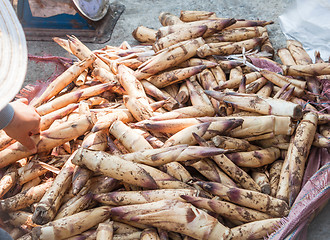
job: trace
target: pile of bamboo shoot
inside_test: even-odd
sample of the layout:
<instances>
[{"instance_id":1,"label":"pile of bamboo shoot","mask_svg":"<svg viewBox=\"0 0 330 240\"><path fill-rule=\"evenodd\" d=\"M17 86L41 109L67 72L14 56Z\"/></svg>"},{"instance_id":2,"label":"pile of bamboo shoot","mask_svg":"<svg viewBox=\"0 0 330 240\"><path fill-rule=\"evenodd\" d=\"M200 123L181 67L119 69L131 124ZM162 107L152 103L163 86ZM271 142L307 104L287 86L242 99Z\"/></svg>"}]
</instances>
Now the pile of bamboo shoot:
<instances>
[{"instance_id":1,"label":"pile of bamboo shoot","mask_svg":"<svg viewBox=\"0 0 330 240\"><path fill-rule=\"evenodd\" d=\"M22 145L0 132L0 153L0 226L8 231L14 239L76 239L144 239L174 240L193 239L260 239L275 231L282 217L287 216L301 188L305 167L311 147L330 148L329 116L324 110L329 97L322 90L321 80L330 78L330 64L317 57L314 63L298 41L287 41L287 47L276 51L281 63L273 62L274 50L269 40L266 26L273 22L219 18L212 12L182 10L179 17L169 13L161 13L159 19L162 26L157 31L140 25L133 33L134 38L144 44L131 47L126 41L118 47L110 46L91 51L73 35L66 39L54 38L55 42L77 57L77 61L57 78L30 102L41 116L41 134L32 136L39 152L33 155Z\"/></svg>"}]
</instances>

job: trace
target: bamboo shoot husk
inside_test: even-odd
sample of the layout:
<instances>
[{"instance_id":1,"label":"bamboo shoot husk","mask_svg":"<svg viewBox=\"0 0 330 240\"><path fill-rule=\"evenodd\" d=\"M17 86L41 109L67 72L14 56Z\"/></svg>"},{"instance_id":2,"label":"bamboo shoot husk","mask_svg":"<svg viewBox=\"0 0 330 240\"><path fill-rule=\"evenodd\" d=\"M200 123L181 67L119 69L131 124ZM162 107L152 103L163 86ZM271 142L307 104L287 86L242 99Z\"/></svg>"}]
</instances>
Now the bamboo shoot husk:
<instances>
[{"instance_id":1,"label":"bamboo shoot husk","mask_svg":"<svg viewBox=\"0 0 330 240\"><path fill-rule=\"evenodd\" d=\"M87 230L110 217L110 207L106 206L101 207L95 208L83 211L70 216L66 217L56 220L44 225L37 227L32 230L32 239L35 240L37 239L52 240L64 239L81 233Z\"/></svg>"},{"instance_id":2,"label":"bamboo shoot husk","mask_svg":"<svg viewBox=\"0 0 330 240\"><path fill-rule=\"evenodd\" d=\"M216 239L230 239L231 235L229 228L225 227L214 218L203 211L196 208L190 204L171 200L163 200L151 203L118 207L112 208L111 210L111 214L120 218L120 219L134 221L140 223L147 224L155 227L159 227L169 231L177 232L199 239L207 239L211 240Z\"/></svg>"},{"instance_id":3,"label":"bamboo shoot husk","mask_svg":"<svg viewBox=\"0 0 330 240\"><path fill-rule=\"evenodd\" d=\"M178 132L172 136L165 142L163 147L166 147L181 144L186 144L193 145L197 143L197 142L192 135L193 132L207 140L219 134L222 135L227 135L231 130L236 128L240 126L243 122L242 120L226 120L222 121L208 122L188 127Z\"/></svg>"},{"instance_id":4,"label":"bamboo shoot husk","mask_svg":"<svg viewBox=\"0 0 330 240\"><path fill-rule=\"evenodd\" d=\"M215 199L210 199L199 197L191 196L182 196L183 199L192 204L196 207L220 214L220 215L230 219L242 221L243 223L250 222L272 218L270 215L254 210L236 205L232 203L219 200Z\"/></svg>"},{"instance_id":5,"label":"bamboo shoot husk","mask_svg":"<svg viewBox=\"0 0 330 240\"><path fill-rule=\"evenodd\" d=\"M216 182L218 182L229 185L236 186L235 182L222 171L216 164L216 163L211 160L206 158L206 159L195 160L186 162L185 165L193 167L198 171L205 177L211 181Z\"/></svg>"},{"instance_id":6,"label":"bamboo shoot husk","mask_svg":"<svg viewBox=\"0 0 330 240\"><path fill-rule=\"evenodd\" d=\"M257 171L252 171L252 172L251 176L260 187L261 188L261 192L266 194L270 195L271 188L268 177L267 177L266 173Z\"/></svg>"},{"instance_id":7,"label":"bamboo shoot husk","mask_svg":"<svg viewBox=\"0 0 330 240\"><path fill-rule=\"evenodd\" d=\"M190 22L202 20L215 18L216 16L215 12L203 11L191 11L187 10L183 11L184 10L180 11L180 20L184 21L185 22Z\"/></svg>"},{"instance_id":8,"label":"bamboo shoot husk","mask_svg":"<svg viewBox=\"0 0 330 240\"><path fill-rule=\"evenodd\" d=\"M188 78L193 75L195 75L203 71L207 67L204 65L197 65L199 66L194 66L185 68L181 68L169 71L162 72L161 74L155 75L149 78L148 77L148 81L152 83L154 85L159 88L162 88L167 86L178 82Z\"/></svg>"},{"instance_id":9,"label":"bamboo shoot husk","mask_svg":"<svg viewBox=\"0 0 330 240\"><path fill-rule=\"evenodd\" d=\"M69 216L82 211L88 208L92 200L92 195L91 193L87 193L86 195L80 196L74 197L74 198L70 200L70 204L66 204L66 207L62 206L59 210L55 218L53 219L56 220L65 217Z\"/></svg>"},{"instance_id":10,"label":"bamboo shoot husk","mask_svg":"<svg viewBox=\"0 0 330 240\"><path fill-rule=\"evenodd\" d=\"M132 36L138 41L144 43L151 43L155 42L156 38L156 33L157 31L153 29L145 27L146 26L139 26L132 32Z\"/></svg>"},{"instance_id":11,"label":"bamboo shoot husk","mask_svg":"<svg viewBox=\"0 0 330 240\"><path fill-rule=\"evenodd\" d=\"M156 229L154 228L147 228L143 230L140 236L140 240L160 240L160 238L158 234Z\"/></svg>"},{"instance_id":12,"label":"bamboo shoot husk","mask_svg":"<svg viewBox=\"0 0 330 240\"><path fill-rule=\"evenodd\" d=\"M260 27L256 26L258 27L250 27L236 28L227 30L223 30L222 32L217 33L212 36L205 38L206 43L225 42L236 42L245 40L261 36L263 32L267 31L264 27Z\"/></svg>"},{"instance_id":13,"label":"bamboo shoot husk","mask_svg":"<svg viewBox=\"0 0 330 240\"><path fill-rule=\"evenodd\" d=\"M219 31L235 23L236 21L235 19L231 18L224 18L220 19L210 19L197 21L189 22L190 23L177 24L169 26L162 27L158 29L157 35L158 39L168 35L169 34L179 32L185 29L197 26L206 26L207 28L206 32L203 34L203 38L211 35L218 31Z\"/></svg>"},{"instance_id":14,"label":"bamboo shoot husk","mask_svg":"<svg viewBox=\"0 0 330 240\"><path fill-rule=\"evenodd\" d=\"M308 54L303 47L303 46L299 41L295 40L287 40L287 47L292 56L295 61L297 65L301 65L312 64L312 60Z\"/></svg>"},{"instance_id":15,"label":"bamboo shoot husk","mask_svg":"<svg viewBox=\"0 0 330 240\"><path fill-rule=\"evenodd\" d=\"M196 182L204 189L218 196L227 201L238 204L242 206L248 207L259 211L264 212L273 216L281 217L286 216L289 212L289 208L286 202L262 193L250 190L224 185L220 183L210 182Z\"/></svg>"},{"instance_id":16,"label":"bamboo shoot husk","mask_svg":"<svg viewBox=\"0 0 330 240\"><path fill-rule=\"evenodd\" d=\"M165 172L169 175L178 180L184 183L186 183L190 182L193 178L189 171L180 163L178 162L169 162L171 163L167 163L161 166L160 169L161 170Z\"/></svg>"},{"instance_id":17,"label":"bamboo shoot husk","mask_svg":"<svg viewBox=\"0 0 330 240\"><path fill-rule=\"evenodd\" d=\"M302 121L298 125L296 131L292 144L292 148L289 149L291 153L288 153L289 159L289 205L292 205L300 190L306 161L311 147L316 130L317 124L317 113L310 112L305 114Z\"/></svg>"},{"instance_id":18,"label":"bamboo shoot husk","mask_svg":"<svg viewBox=\"0 0 330 240\"><path fill-rule=\"evenodd\" d=\"M106 83L102 84L99 84L95 86L89 87L71 92L58 97L36 108L37 112L42 116L52 112L61 108L63 108L72 103L76 103L82 100L95 96L113 88L117 83Z\"/></svg>"},{"instance_id":19,"label":"bamboo shoot husk","mask_svg":"<svg viewBox=\"0 0 330 240\"><path fill-rule=\"evenodd\" d=\"M68 38L69 47L71 51L78 59L82 60L86 58L92 54L92 51L77 38L78 37L72 36L68 36L69 40ZM96 58L92 66L95 67L100 67L110 71L110 69L108 65L101 60L102 59Z\"/></svg>"},{"instance_id":20,"label":"bamboo shoot husk","mask_svg":"<svg viewBox=\"0 0 330 240\"><path fill-rule=\"evenodd\" d=\"M111 157L111 155L101 151L92 151L85 149L79 149L76 154L73 158L73 163L82 166L84 166L93 171L99 171L108 176L125 182L131 184L146 187L150 189L154 189L158 187L155 181L148 172L143 169L143 167L138 164L118 158L112 158L110 162L106 160L106 156Z\"/></svg>"},{"instance_id":21,"label":"bamboo shoot husk","mask_svg":"<svg viewBox=\"0 0 330 240\"><path fill-rule=\"evenodd\" d=\"M114 231L113 226L113 221L108 222L106 221L107 222L99 223L99 224L96 231L96 240L112 240L113 238Z\"/></svg>"},{"instance_id":22,"label":"bamboo shoot husk","mask_svg":"<svg viewBox=\"0 0 330 240\"><path fill-rule=\"evenodd\" d=\"M277 51L277 55L278 55L282 63L282 64L287 65L296 65L296 63L293 57L290 52L287 48L282 48Z\"/></svg>"},{"instance_id":23,"label":"bamboo shoot husk","mask_svg":"<svg viewBox=\"0 0 330 240\"><path fill-rule=\"evenodd\" d=\"M125 147L125 148L131 152L139 151L149 149L153 149L152 147L144 137L140 134L136 132L121 121L116 121L110 126L109 133L111 134L122 143Z\"/></svg>"},{"instance_id":24,"label":"bamboo shoot husk","mask_svg":"<svg viewBox=\"0 0 330 240\"><path fill-rule=\"evenodd\" d=\"M73 65L69 68L53 81L51 83L45 90L42 94L38 99L38 100L34 102L34 106L38 106L55 96L77 77L96 60L96 55L92 54L82 61Z\"/></svg>"},{"instance_id":25,"label":"bamboo shoot husk","mask_svg":"<svg viewBox=\"0 0 330 240\"><path fill-rule=\"evenodd\" d=\"M273 162L280 157L280 151L279 149L274 147L264 149L246 152L239 152L226 154L226 156L230 159L237 165L241 167L260 167L269 164Z\"/></svg>"},{"instance_id":26,"label":"bamboo shoot husk","mask_svg":"<svg viewBox=\"0 0 330 240\"><path fill-rule=\"evenodd\" d=\"M113 192L94 195L93 198L100 203L112 206L117 206L137 204L141 204L158 201L165 199L183 201L181 195L197 196L197 190L187 189L160 189L158 190L132 191L119 191Z\"/></svg>"},{"instance_id":27,"label":"bamboo shoot husk","mask_svg":"<svg viewBox=\"0 0 330 240\"><path fill-rule=\"evenodd\" d=\"M14 185L18 178L18 165L16 164L14 164L9 167L1 178L0 183L0 200Z\"/></svg>"},{"instance_id":28,"label":"bamboo shoot husk","mask_svg":"<svg viewBox=\"0 0 330 240\"><path fill-rule=\"evenodd\" d=\"M235 227L231 229L233 234L232 240L250 239L252 240L256 239L260 239L270 235L271 233L275 231L276 227L280 224L280 218L274 218L270 219L262 220L244 224L240 226Z\"/></svg>"},{"instance_id":29,"label":"bamboo shoot husk","mask_svg":"<svg viewBox=\"0 0 330 240\"><path fill-rule=\"evenodd\" d=\"M179 105L176 99L175 99L170 95L167 92L163 91L148 81L146 80L142 80L139 82L141 82L145 90L146 94L153 97L158 100L166 100L166 102L163 106L163 108L169 111L178 108Z\"/></svg>"},{"instance_id":30,"label":"bamboo shoot husk","mask_svg":"<svg viewBox=\"0 0 330 240\"><path fill-rule=\"evenodd\" d=\"M238 108L247 111L251 111L266 115L272 114L273 115L284 116L288 116L294 119L300 119L302 116L302 108L300 105L289 102L279 99L268 98L260 97L256 95L249 94L227 93L228 94L219 92L206 90L205 93L218 100L221 100L233 104Z\"/></svg>"},{"instance_id":31,"label":"bamboo shoot husk","mask_svg":"<svg viewBox=\"0 0 330 240\"><path fill-rule=\"evenodd\" d=\"M32 187L29 189L25 191L8 198L0 200L0 210L3 211L16 211L28 207L32 204L40 201L40 200L48 189L49 189L53 181L53 179L49 179L48 181L39 185Z\"/></svg>"},{"instance_id":32,"label":"bamboo shoot husk","mask_svg":"<svg viewBox=\"0 0 330 240\"><path fill-rule=\"evenodd\" d=\"M197 49L197 55L202 58L204 58L211 55L222 55L224 56L234 54L238 54L242 53L244 47L246 51L253 49L258 46L262 44L265 39L264 38L260 38L256 37L258 38L254 38L237 42L229 42L213 43L209 43L204 45Z\"/></svg>"},{"instance_id":33,"label":"bamboo shoot husk","mask_svg":"<svg viewBox=\"0 0 330 240\"><path fill-rule=\"evenodd\" d=\"M171 50L166 51L159 54L150 59L148 63L142 67L141 66L136 70L134 74L139 80L144 79L161 71L166 69L177 65L194 56L196 53L197 48L204 44L204 40L201 38L197 38L188 41L182 44L182 47L177 47Z\"/></svg>"},{"instance_id":34,"label":"bamboo shoot husk","mask_svg":"<svg viewBox=\"0 0 330 240\"><path fill-rule=\"evenodd\" d=\"M132 114L126 109L122 109L117 111L111 112L103 116L99 117L98 118L91 131L94 132L101 131L99 130L105 129L110 127L112 123L118 120L119 120L125 123L129 122L133 122L135 120Z\"/></svg>"},{"instance_id":35,"label":"bamboo shoot husk","mask_svg":"<svg viewBox=\"0 0 330 240\"><path fill-rule=\"evenodd\" d=\"M170 147L164 147L156 149L144 149L130 153L117 156L125 160L134 162L138 163L142 163L151 166L160 166L172 162L179 161L184 162L184 161L209 157L226 152L226 151L220 148L193 146L189 146L184 144L182 145L177 145Z\"/></svg>"},{"instance_id":36,"label":"bamboo shoot husk","mask_svg":"<svg viewBox=\"0 0 330 240\"><path fill-rule=\"evenodd\" d=\"M272 82L276 85L280 87L284 87L286 84L291 83L287 88L287 89L291 89L294 88L293 93L294 95L299 97L303 95L305 93L303 88L302 88L299 86L298 86L289 78L273 72L266 70L261 70L261 73L263 77Z\"/></svg>"},{"instance_id":37,"label":"bamboo shoot husk","mask_svg":"<svg viewBox=\"0 0 330 240\"><path fill-rule=\"evenodd\" d=\"M62 168L59 174L55 178L53 183L46 193L44 194L42 198L38 203L36 207L32 218L34 223L41 224L46 224L54 219L61 204L64 195L66 191L70 186L75 166L71 161L72 155Z\"/></svg>"},{"instance_id":38,"label":"bamboo shoot husk","mask_svg":"<svg viewBox=\"0 0 330 240\"><path fill-rule=\"evenodd\" d=\"M183 28L182 30L178 31L172 33L157 39L154 43L153 46L154 51L157 52L168 47L178 43L182 41L188 40L193 38L197 38L203 36L207 30L209 28L208 27L204 25L199 25L201 26L192 26L188 28Z\"/></svg>"},{"instance_id":39,"label":"bamboo shoot husk","mask_svg":"<svg viewBox=\"0 0 330 240\"><path fill-rule=\"evenodd\" d=\"M53 129L43 131L40 135L31 136L36 143L38 152L46 152L71 140L78 137L82 135L92 127L92 121L91 117L87 116L83 116L76 120L77 121L63 123L63 124ZM25 157L32 155L32 153L25 148L21 143L16 142L7 148L0 152L0 167L6 166L16 161Z\"/></svg>"},{"instance_id":40,"label":"bamboo shoot husk","mask_svg":"<svg viewBox=\"0 0 330 240\"><path fill-rule=\"evenodd\" d=\"M161 12L158 17L158 18L160 22L163 26L167 26L172 25L179 24L183 23L178 16L172 14L168 12Z\"/></svg>"},{"instance_id":41,"label":"bamboo shoot husk","mask_svg":"<svg viewBox=\"0 0 330 240\"><path fill-rule=\"evenodd\" d=\"M276 195L280 178L280 175L284 160L277 160L271 164L269 171L269 179L271 190L270 194L272 197L276 197Z\"/></svg>"},{"instance_id":42,"label":"bamboo shoot husk","mask_svg":"<svg viewBox=\"0 0 330 240\"><path fill-rule=\"evenodd\" d=\"M282 65L282 70L283 68L284 75L297 76L301 76L305 77L323 75L329 75L330 73L330 64L328 63L314 63L316 64L300 65Z\"/></svg>"}]
</instances>

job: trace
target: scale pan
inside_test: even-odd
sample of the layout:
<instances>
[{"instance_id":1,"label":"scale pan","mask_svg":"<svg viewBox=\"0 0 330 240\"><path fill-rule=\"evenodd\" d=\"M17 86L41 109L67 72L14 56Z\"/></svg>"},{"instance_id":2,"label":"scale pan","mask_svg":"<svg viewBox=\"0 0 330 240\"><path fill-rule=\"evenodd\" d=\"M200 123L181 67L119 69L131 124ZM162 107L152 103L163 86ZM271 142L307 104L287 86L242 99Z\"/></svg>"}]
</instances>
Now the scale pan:
<instances>
[{"instance_id":1,"label":"scale pan","mask_svg":"<svg viewBox=\"0 0 330 240\"><path fill-rule=\"evenodd\" d=\"M87 18L93 21L98 21L102 19L106 14L108 10L110 4L110 0L73 0L73 2L78 10L82 14Z\"/></svg>"}]
</instances>

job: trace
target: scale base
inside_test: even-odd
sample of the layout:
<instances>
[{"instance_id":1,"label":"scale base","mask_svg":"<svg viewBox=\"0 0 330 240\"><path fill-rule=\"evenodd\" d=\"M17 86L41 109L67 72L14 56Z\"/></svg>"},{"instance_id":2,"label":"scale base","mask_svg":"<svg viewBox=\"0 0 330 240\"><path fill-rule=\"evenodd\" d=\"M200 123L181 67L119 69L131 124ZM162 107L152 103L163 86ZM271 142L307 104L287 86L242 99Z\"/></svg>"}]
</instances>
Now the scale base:
<instances>
[{"instance_id":1,"label":"scale base","mask_svg":"<svg viewBox=\"0 0 330 240\"><path fill-rule=\"evenodd\" d=\"M35 18L30 16L31 12L28 5L28 1L22 1L23 3L17 7L17 15L22 24L26 37L27 41L53 41L52 38L57 37L64 38L68 35L73 35L80 39L81 41L91 43L104 43L110 40L114 28L120 16L125 9L125 6L117 2L111 3L107 13L101 20L94 22L82 17L78 14L71 16L64 14L50 18Z\"/></svg>"}]
</instances>

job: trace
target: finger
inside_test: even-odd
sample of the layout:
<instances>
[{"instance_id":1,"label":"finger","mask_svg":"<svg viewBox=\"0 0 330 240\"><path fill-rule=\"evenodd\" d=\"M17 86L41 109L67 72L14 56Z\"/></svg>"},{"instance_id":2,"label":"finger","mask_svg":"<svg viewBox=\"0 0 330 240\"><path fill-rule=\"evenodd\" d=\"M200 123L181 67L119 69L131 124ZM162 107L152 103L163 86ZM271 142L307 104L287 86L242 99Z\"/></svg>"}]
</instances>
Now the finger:
<instances>
[{"instance_id":1,"label":"finger","mask_svg":"<svg viewBox=\"0 0 330 240\"><path fill-rule=\"evenodd\" d=\"M37 114L36 113L35 118L36 119L33 123L33 127L32 125L31 128L30 133L36 135L34 134L39 134L41 130L40 131L40 127L41 117Z\"/></svg>"},{"instance_id":2,"label":"finger","mask_svg":"<svg viewBox=\"0 0 330 240\"><path fill-rule=\"evenodd\" d=\"M25 104L28 104L28 99L26 98L21 98L17 99L17 101L21 102Z\"/></svg>"},{"instance_id":3,"label":"finger","mask_svg":"<svg viewBox=\"0 0 330 240\"><path fill-rule=\"evenodd\" d=\"M38 127L30 131L31 135L35 135L40 133L40 126L38 126Z\"/></svg>"},{"instance_id":4,"label":"finger","mask_svg":"<svg viewBox=\"0 0 330 240\"><path fill-rule=\"evenodd\" d=\"M37 152L37 148L35 142L28 136L24 137L22 137L22 138L18 140L21 144L27 148L30 152L35 153Z\"/></svg>"},{"instance_id":5,"label":"finger","mask_svg":"<svg viewBox=\"0 0 330 240\"><path fill-rule=\"evenodd\" d=\"M32 134L40 134L41 130L40 118L39 121L36 127L32 130L31 131Z\"/></svg>"}]
</instances>

